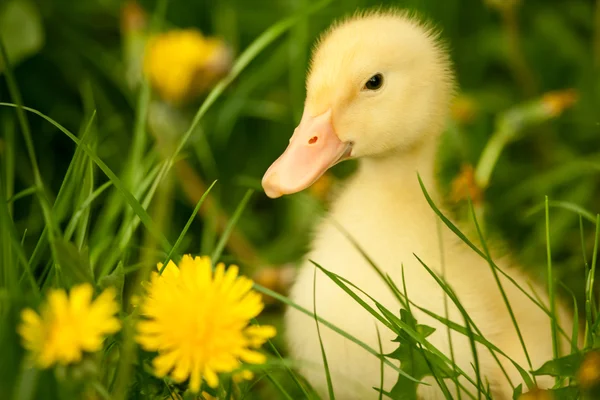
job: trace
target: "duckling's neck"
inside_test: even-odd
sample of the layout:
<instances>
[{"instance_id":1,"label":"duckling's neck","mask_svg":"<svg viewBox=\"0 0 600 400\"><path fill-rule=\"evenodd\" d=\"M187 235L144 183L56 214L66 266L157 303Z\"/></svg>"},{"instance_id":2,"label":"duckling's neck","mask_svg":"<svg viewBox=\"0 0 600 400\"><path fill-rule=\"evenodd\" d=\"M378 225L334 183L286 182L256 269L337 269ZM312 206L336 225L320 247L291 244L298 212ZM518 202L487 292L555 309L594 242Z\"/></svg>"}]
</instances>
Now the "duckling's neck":
<instances>
[{"instance_id":1,"label":"duckling's neck","mask_svg":"<svg viewBox=\"0 0 600 400\"><path fill-rule=\"evenodd\" d=\"M435 148L432 144L431 148L422 148L409 152L397 152L375 157L361 159L358 170L342 191L330 210L332 217L361 243L373 244L371 251L378 251L379 246L372 243L373 237L377 237L380 245L391 245L390 239L397 247L401 242L412 251L423 250L420 246L430 242L432 231L435 235L437 227L435 214L427 202L418 180L419 175L427 191L434 201L439 205L439 198L434 179L434 162Z\"/></svg>"},{"instance_id":2,"label":"duckling's neck","mask_svg":"<svg viewBox=\"0 0 600 400\"><path fill-rule=\"evenodd\" d=\"M418 180L419 175L427 191L434 201L438 199L438 193L434 178L434 164L436 148L432 143L409 151L393 151L377 157L362 158L355 181L355 185L363 189L369 189L374 193L380 193L394 197L398 203L407 202L426 205L426 201Z\"/></svg>"}]
</instances>

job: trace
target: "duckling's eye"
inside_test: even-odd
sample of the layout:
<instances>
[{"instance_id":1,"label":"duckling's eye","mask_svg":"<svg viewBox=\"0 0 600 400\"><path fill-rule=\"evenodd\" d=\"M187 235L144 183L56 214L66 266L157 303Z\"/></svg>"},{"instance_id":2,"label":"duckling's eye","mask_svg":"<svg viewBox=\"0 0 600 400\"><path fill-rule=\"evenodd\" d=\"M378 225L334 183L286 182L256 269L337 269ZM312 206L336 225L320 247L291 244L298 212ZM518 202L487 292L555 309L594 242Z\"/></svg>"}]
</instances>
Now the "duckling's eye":
<instances>
[{"instance_id":1,"label":"duckling's eye","mask_svg":"<svg viewBox=\"0 0 600 400\"><path fill-rule=\"evenodd\" d=\"M382 86L383 82L383 75L379 73L378 73L374 75L366 82L364 89L371 90L376 90L380 88Z\"/></svg>"}]
</instances>

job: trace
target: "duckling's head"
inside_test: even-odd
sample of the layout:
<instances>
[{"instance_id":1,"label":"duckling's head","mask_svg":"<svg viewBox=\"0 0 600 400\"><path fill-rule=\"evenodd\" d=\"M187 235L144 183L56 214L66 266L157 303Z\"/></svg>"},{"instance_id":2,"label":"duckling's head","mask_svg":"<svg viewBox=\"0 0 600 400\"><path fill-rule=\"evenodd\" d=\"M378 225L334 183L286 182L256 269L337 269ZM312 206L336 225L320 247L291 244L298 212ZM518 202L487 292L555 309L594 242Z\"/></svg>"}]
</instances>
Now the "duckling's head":
<instances>
[{"instance_id":1,"label":"duckling's head","mask_svg":"<svg viewBox=\"0 0 600 400\"><path fill-rule=\"evenodd\" d=\"M434 31L405 13L389 11L361 14L335 25L320 39L314 51L307 83L307 94L303 116L285 151L266 172L262 182L267 195L273 198L297 192L308 187L329 168L344 159L362 157L402 157L402 153L418 151L422 148L433 146L437 135L443 130L453 89L453 78L448 54L440 44Z\"/></svg>"}]
</instances>

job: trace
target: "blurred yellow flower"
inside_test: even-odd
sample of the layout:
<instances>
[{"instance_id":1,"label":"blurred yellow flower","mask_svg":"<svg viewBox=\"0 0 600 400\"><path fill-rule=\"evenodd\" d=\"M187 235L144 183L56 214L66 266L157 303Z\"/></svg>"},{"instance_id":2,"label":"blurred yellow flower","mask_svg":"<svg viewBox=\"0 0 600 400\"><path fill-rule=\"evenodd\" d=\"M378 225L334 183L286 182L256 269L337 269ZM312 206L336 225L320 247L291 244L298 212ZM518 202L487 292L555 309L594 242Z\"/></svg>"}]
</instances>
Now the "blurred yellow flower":
<instances>
[{"instance_id":1,"label":"blurred yellow flower","mask_svg":"<svg viewBox=\"0 0 600 400\"><path fill-rule=\"evenodd\" d=\"M185 255L177 267L171 260L161 274L153 272L147 288L147 296L141 304L141 313L145 318L137 324L138 335L136 339L145 350L158 352L158 356L153 359L153 367L158 378L168 374L178 383L190 378L190 388L194 393L200 390L203 378L210 387L218 387L218 374L237 371L233 379L252 379L252 372L242 369L242 363L259 364L266 362L266 356L254 350L276 334L274 327L249 325L251 319L257 316L264 309L260 295L252 290L252 280L238 275L238 267L230 266L226 271L223 263L218 264L213 272L210 258ZM159 262L158 270L164 266Z\"/></svg>"},{"instance_id":2,"label":"blurred yellow flower","mask_svg":"<svg viewBox=\"0 0 600 400\"><path fill-rule=\"evenodd\" d=\"M144 71L150 82L164 100L177 103L193 97L205 91L219 78L227 72L231 63L231 55L229 49L224 42L216 38L206 38L197 30L190 29L188 30L173 30L150 39L147 45L144 63Z\"/></svg>"},{"instance_id":3,"label":"blurred yellow flower","mask_svg":"<svg viewBox=\"0 0 600 400\"><path fill-rule=\"evenodd\" d=\"M588 390L600 386L600 351L595 350L590 352L586 354L580 366L577 374L577 378L580 385L583 389Z\"/></svg>"},{"instance_id":4,"label":"blurred yellow flower","mask_svg":"<svg viewBox=\"0 0 600 400\"><path fill-rule=\"evenodd\" d=\"M463 164L459 173L453 180L451 183L451 190L450 197L453 202L458 203L467 199L470 198L474 205L480 205L483 201L483 191L477 184L475 177L475 172L473 168L470 164Z\"/></svg>"},{"instance_id":5,"label":"blurred yellow flower","mask_svg":"<svg viewBox=\"0 0 600 400\"><path fill-rule=\"evenodd\" d=\"M565 89L567 90L549 92L545 94L542 98L542 102L548 111L550 117L555 117L559 116L562 112L571 107L577 102L578 98L578 94L575 90L571 89Z\"/></svg>"},{"instance_id":6,"label":"blurred yellow flower","mask_svg":"<svg viewBox=\"0 0 600 400\"><path fill-rule=\"evenodd\" d=\"M22 338L24 347L31 352L37 365L46 368L56 363L65 365L71 363L80 361L82 357L82 352L92 352L100 350L105 336L116 332L120 329L121 323L115 316L119 309L114 288L108 288L92 302L93 289L91 285L86 283L72 287L69 297L64 289L54 289L49 292L47 302L42 307L40 316L33 310L28 308L22 311L22 322L17 329Z\"/></svg>"},{"instance_id":7,"label":"blurred yellow flower","mask_svg":"<svg viewBox=\"0 0 600 400\"><path fill-rule=\"evenodd\" d=\"M538 389L533 389L533 390L520 395L518 399L519 400L553 400L554 396L552 392L548 390Z\"/></svg>"}]
</instances>

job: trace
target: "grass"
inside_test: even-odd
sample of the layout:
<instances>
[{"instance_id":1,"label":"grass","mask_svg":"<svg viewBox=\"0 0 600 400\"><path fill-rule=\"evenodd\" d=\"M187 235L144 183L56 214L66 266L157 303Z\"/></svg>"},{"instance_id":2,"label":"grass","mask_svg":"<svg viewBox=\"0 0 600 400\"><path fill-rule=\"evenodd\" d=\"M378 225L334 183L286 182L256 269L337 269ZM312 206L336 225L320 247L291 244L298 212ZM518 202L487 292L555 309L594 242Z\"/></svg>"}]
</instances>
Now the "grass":
<instances>
[{"instance_id":1,"label":"grass","mask_svg":"<svg viewBox=\"0 0 600 400\"><path fill-rule=\"evenodd\" d=\"M0 392L12 399L84 398L84 394L106 399L190 397L182 384L150 375L149 355L139 349L133 339L137 313L131 301L158 261L178 260L182 253L210 254L214 262L233 260L247 276L267 266L296 261L301 257L325 202L312 192L272 203L256 190L259 177L281 149L302 112L306 66L314 37L335 18L374 1L258 1L226 0L218 2L145 1L141 4L153 12L149 30L158 31L176 26L198 26L209 33L224 36L237 54L229 72L196 102L176 109L171 131L161 136L149 121L157 100L148 81L136 88L128 84L119 26L120 3L109 1L72 4L55 0L35 6L44 18L45 46L39 52L11 65L1 36L8 34L0 26L1 79L0 96ZM598 293L595 283L600 230L597 139L598 121L598 21L588 21L587 15L600 15L600 3L582 0L568 2L533 0L506 12L477 0L448 0L443 7L433 0L408 0L388 3L418 9L440 24L451 47L461 87L460 97L468 112L455 111L440 154L440 185L448 194L462 164L474 165L475 179L486 198L481 202L458 201L435 204L422 183L423 194L440 221L489 265L511 320L528 363L521 366L483 335L444 276L445 244L438 233L442 275L415 255L421 266L434 278L444 294L444 316L431 312L410 299L410 288L393 281L342 225L337 226L398 300L403 312L387 308L372 294L315 262L315 276L330 280L371 314L378 340L376 349L319 315L317 301L309 311L268 285L256 282L253 289L276 300L255 322L276 324L280 334L264 346L269 362L255 368L255 380L239 384L228 378L211 394L221 399L320 398L297 372L282 336L282 306L294 308L314 319L320 338L325 328L365 350L380 363L381 379L372 396L413 399L419 380L432 375L448 399L461 388L457 398L493 398L479 358L488 351L517 395L524 388L510 379L501 359L517 369L526 387L533 388L538 380L504 285L514 285L550 317L554 356L541 370L567 387L553 391L557 399L595 398L595 389L577 376L581 363L598 346ZM106 340L102 351L75 368L43 370L29 368L16 329L22 308L38 306L50 287L70 287L87 280L98 292L108 285L119 289L123 330ZM519 284L492 259L488 242L501 236L537 281L547 281L549 307ZM544 114L548 90L575 88L579 98L575 106L561 115ZM447 355L428 340L429 328L415 318L415 311L440 323L451 344ZM563 293L571 297L576 318L570 333L557 326L556 302ZM451 337L466 336L473 356L472 371L456 365ZM323 398L334 398L336 360L326 353L327 342L320 343L328 390ZM399 337L400 359L383 353L382 330L389 330ZM339 165L331 175L338 182L351 172L349 166ZM195 180L182 178L180 165L198 173ZM569 337L571 347L558 354L560 337ZM449 306L459 309L462 321L449 320ZM383 388L389 373L398 379L395 388ZM464 223L474 232L465 232L454 220ZM576 340L583 330L583 346ZM452 215L440 211L450 207Z\"/></svg>"}]
</instances>

